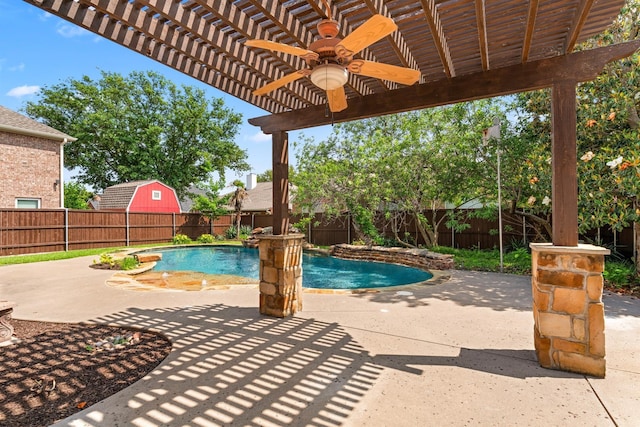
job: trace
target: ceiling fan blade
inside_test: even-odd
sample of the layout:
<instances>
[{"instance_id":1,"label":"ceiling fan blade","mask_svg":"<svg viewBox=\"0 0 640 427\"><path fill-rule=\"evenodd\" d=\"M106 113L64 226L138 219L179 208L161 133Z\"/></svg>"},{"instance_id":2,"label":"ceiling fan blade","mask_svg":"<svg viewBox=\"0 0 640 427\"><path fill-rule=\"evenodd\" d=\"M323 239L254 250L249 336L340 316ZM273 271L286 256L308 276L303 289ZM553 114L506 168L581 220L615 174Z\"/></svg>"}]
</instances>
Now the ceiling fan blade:
<instances>
[{"instance_id":1,"label":"ceiling fan blade","mask_svg":"<svg viewBox=\"0 0 640 427\"><path fill-rule=\"evenodd\" d=\"M351 56L388 35L395 31L397 27L393 20L382 15L377 14L365 22L355 30L344 38L335 48L336 53L339 57L344 58Z\"/></svg>"},{"instance_id":2,"label":"ceiling fan blade","mask_svg":"<svg viewBox=\"0 0 640 427\"><path fill-rule=\"evenodd\" d=\"M342 111L347 108L347 101L345 92L342 86L338 88L333 90L326 90L329 107L331 112L338 112Z\"/></svg>"},{"instance_id":3,"label":"ceiling fan blade","mask_svg":"<svg viewBox=\"0 0 640 427\"><path fill-rule=\"evenodd\" d=\"M288 74L281 78L265 85L258 89L252 93L257 96L261 96L266 94L287 84L305 76L304 72L300 71L298 71Z\"/></svg>"},{"instance_id":4,"label":"ceiling fan blade","mask_svg":"<svg viewBox=\"0 0 640 427\"><path fill-rule=\"evenodd\" d=\"M246 46L260 48L278 52L281 52L305 58L309 57L312 59L317 59L318 54L310 50L300 48L279 43L266 40L254 39L256 40L247 40L245 43Z\"/></svg>"},{"instance_id":5,"label":"ceiling fan blade","mask_svg":"<svg viewBox=\"0 0 640 427\"><path fill-rule=\"evenodd\" d=\"M420 72L414 69L358 59L351 62L348 67L348 70L353 73L375 78L396 82L407 85L412 85L420 79Z\"/></svg>"}]
</instances>

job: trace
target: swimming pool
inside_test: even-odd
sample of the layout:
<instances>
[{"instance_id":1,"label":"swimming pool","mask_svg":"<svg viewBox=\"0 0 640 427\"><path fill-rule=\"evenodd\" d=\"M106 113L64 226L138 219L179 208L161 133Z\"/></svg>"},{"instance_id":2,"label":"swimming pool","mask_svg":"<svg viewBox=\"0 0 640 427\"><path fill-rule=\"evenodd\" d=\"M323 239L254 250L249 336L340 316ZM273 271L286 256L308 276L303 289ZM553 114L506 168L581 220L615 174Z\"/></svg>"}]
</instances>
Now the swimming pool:
<instances>
[{"instance_id":1,"label":"swimming pool","mask_svg":"<svg viewBox=\"0 0 640 427\"><path fill-rule=\"evenodd\" d=\"M303 253L303 287L308 288L333 289L354 289L387 287L405 285L429 280L433 277L431 273L418 269L399 265L375 262L347 260L320 255ZM203 247L173 248L152 251L162 253L162 260L156 264L154 271L192 271L211 274L231 275L259 279L259 250L233 246L207 246Z\"/></svg>"}]
</instances>

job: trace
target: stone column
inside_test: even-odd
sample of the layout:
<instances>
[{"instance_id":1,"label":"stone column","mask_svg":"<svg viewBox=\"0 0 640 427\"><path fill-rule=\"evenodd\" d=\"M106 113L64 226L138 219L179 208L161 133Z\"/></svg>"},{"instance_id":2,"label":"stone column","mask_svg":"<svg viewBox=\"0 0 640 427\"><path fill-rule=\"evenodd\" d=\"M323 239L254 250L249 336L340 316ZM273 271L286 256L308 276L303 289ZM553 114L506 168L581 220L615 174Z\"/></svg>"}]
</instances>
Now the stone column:
<instances>
[{"instance_id":1,"label":"stone column","mask_svg":"<svg viewBox=\"0 0 640 427\"><path fill-rule=\"evenodd\" d=\"M14 330L11 324L12 313L16 303L11 301L0 300L0 343L11 340Z\"/></svg>"},{"instance_id":2,"label":"stone column","mask_svg":"<svg viewBox=\"0 0 640 427\"><path fill-rule=\"evenodd\" d=\"M260 236L259 244L260 264L260 314L276 317L284 317L291 316L302 309L302 250L303 234Z\"/></svg>"},{"instance_id":3,"label":"stone column","mask_svg":"<svg viewBox=\"0 0 640 427\"><path fill-rule=\"evenodd\" d=\"M602 302L604 256L611 252L607 249L589 245L579 245L575 247L557 246L550 244L531 244L532 254L532 282L535 348L539 363L543 367L568 371L600 377L605 377L604 306Z\"/></svg>"}]
</instances>

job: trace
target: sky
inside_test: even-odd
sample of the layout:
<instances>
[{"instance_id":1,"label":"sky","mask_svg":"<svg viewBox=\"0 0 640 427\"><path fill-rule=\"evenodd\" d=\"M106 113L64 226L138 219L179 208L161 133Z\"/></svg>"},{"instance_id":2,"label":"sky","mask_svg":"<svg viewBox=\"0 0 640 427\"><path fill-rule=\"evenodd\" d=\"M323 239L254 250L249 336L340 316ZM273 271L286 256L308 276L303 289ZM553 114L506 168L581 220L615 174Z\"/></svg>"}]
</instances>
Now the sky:
<instances>
[{"instance_id":1,"label":"sky","mask_svg":"<svg viewBox=\"0 0 640 427\"><path fill-rule=\"evenodd\" d=\"M193 86L203 89L208 97L223 97L226 106L243 115L243 123L235 141L247 154L252 173L261 173L271 168L271 136L263 134L260 129L249 124L247 119L270 114L265 111L229 95L149 58L83 29L20 0L0 0L0 105L19 112L28 101L36 101L40 87L49 87L70 79L78 79L85 75L97 80L100 76L100 71L116 72L125 76L134 71L154 71L164 76L175 84ZM330 125L317 128L289 132L290 152L290 163L295 166L296 156L293 145L302 136L313 136L317 141L325 138L331 131ZM232 172L225 177L229 182L239 178L244 180L245 172L237 174ZM65 171L65 180L72 179L73 172Z\"/></svg>"}]
</instances>

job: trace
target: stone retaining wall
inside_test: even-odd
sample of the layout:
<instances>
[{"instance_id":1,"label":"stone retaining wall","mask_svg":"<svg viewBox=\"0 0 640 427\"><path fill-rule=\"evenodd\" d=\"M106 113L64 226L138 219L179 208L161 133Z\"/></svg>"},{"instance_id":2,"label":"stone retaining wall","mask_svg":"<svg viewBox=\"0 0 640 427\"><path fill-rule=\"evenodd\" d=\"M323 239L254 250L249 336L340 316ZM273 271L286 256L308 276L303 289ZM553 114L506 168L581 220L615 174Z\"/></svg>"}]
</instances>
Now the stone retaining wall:
<instances>
[{"instance_id":1,"label":"stone retaining wall","mask_svg":"<svg viewBox=\"0 0 640 427\"><path fill-rule=\"evenodd\" d=\"M338 258L385 262L399 264L429 270L445 270L454 268L454 261L452 255L439 254L423 249L399 248L392 248L373 246L372 247L341 244L332 247L330 254Z\"/></svg>"}]
</instances>

